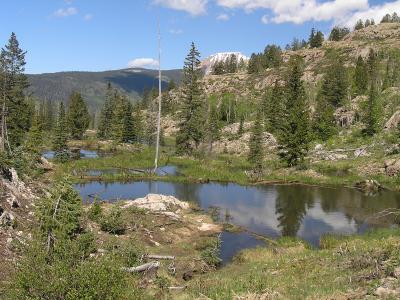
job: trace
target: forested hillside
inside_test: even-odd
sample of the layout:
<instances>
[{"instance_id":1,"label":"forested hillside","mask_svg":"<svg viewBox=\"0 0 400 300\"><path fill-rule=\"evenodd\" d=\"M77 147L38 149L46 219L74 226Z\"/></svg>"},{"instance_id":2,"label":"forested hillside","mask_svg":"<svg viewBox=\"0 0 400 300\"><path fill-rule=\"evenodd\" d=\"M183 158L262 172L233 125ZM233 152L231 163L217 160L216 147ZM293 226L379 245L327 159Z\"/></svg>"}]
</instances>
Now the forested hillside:
<instances>
[{"instance_id":1,"label":"forested hillside","mask_svg":"<svg viewBox=\"0 0 400 300\"><path fill-rule=\"evenodd\" d=\"M154 70L142 69L135 68L101 72L65 72L42 74L32 75L28 75L30 86L27 92L33 94L36 98L50 100L56 102L62 101L66 102L71 93L75 91L81 93L87 101L91 111L96 111L104 102L104 97L106 92L107 84L110 83L116 88L134 100L140 100L145 90L149 90L158 84L158 71ZM163 72L163 87L166 87L169 81L179 82L181 77L181 70L168 70Z\"/></svg>"}]
</instances>

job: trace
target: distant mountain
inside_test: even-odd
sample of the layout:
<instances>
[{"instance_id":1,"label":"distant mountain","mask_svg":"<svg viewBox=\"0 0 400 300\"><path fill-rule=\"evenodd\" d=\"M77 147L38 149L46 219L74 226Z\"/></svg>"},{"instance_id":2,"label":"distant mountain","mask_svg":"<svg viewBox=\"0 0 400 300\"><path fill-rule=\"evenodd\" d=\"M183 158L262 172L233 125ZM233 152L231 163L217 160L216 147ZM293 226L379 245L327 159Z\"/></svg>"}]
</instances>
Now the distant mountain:
<instances>
[{"instance_id":1,"label":"distant mountain","mask_svg":"<svg viewBox=\"0 0 400 300\"><path fill-rule=\"evenodd\" d=\"M240 52L223 52L221 53L217 53L208 57L200 63L206 75L210 74L212 71L213 66L218 62L224 61L222 62L224 62L229 58L230 58L232 54L236 56L239 63L240 59L242 59L247 62L249 59L248 57L244 55Z\"/></svg>"},{"instance_id":2,"label":"distant mountain","mask_svg":"<svg viewBox=\"0 0 400 300\"><path fill-rule=\"evenodd\" d=\"M73 91L77 91L81 93L87 102L91 111L95 111L99 109L104 101L105 91L109 81L114 87L128 95L134 100L140 100L144 90L158 86L158 71L138 68L127 69L98 72L64 72L28 75L29 81L31 85L28 92L40 99L49 99L56 102L62 101L66 102ZM162 85L164 89L170 80L174 80L177 83L181 82L182 70L168 70L163 72L162 77Z\"/></svg>"}]
</instances>

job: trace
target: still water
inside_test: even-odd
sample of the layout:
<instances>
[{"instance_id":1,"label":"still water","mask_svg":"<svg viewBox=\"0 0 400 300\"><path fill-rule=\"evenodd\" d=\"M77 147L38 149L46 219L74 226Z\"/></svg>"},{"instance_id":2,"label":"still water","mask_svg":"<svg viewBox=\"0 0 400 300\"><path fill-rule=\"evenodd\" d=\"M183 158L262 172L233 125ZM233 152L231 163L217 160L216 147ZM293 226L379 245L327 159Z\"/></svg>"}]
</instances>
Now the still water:
<instances>
[{"instance_id":1,"label":"still water","mask_svg":"<svg viewBox=\"0 0 400 300\"><path fill-rule=\"evenodd\" d=\"M277 238L281 236L297 236L317 247L321 236L328 233L341 234L360 234L371 228L396 226L395 221L389 218L380 218L375 215L388 208L400 208L400 193L384 192L375 196L368 196L356 190L345 188L329 188L293 185L242 186L235 184L208 183L204 184L194 183L177 183L157 181L139 181L127 183L115 183L93 182L74 186L85 201L90 202L95 194L100 199L113 202L122 199L134 199L145 196L149 193L156 193L175 196L179 199L197 203L203 210L218 207L218 216L221 221L226 221L243 227L251 232L271 238ZM221 237L222 242L221 255L225 262L229 261L238 251L247 248L255 247L264 243L248 232L235 233L224 232Z\"/></svg>"},{"instance_id":2,"label":"still water","mask_svg":"<svg viewBox=\"0 0 400 300\"><path fill-rule=\"evenodd\" d=\"M99 156L99 154L95 151L83 149L81 149L80 152L80 158L84 158L82 159L89 158L98 158ZM44 151L46 152L42 153L42 156L47 159L53 159L55 155L55 152L53 151Z\"/></svg>"}]
</instances>

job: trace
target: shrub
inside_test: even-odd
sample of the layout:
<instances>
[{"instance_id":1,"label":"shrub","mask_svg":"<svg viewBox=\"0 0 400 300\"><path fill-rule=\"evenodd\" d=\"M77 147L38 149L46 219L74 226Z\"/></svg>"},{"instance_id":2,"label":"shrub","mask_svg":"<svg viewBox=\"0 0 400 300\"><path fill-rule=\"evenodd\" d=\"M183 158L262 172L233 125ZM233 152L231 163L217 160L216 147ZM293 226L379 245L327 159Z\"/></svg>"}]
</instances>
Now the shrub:
<instances>
[{"instance_id":1,"label":"shrub","mask_svg":"<svg viewBox=\"0 0 400 300\"><path fill-rule=\"evenodd\" d=\"M125 222L122 217L122 211L121 209L117 207L113 207L107 214L102 217L100 222L101 230L113 234L122 234L126 231L126 226Z\"/></svg>"},{"instance_id":2,"label":"shrub","mask_svg":"<svg viewBox=\"0 0 400 300\"><path fill-rule=\"evenodd\" d=\"M93 203L88 212L88 216L91 221L97 222L101 219L103 212L100 204L98 200L96 198Z\"/></svg>"}]
</instances>

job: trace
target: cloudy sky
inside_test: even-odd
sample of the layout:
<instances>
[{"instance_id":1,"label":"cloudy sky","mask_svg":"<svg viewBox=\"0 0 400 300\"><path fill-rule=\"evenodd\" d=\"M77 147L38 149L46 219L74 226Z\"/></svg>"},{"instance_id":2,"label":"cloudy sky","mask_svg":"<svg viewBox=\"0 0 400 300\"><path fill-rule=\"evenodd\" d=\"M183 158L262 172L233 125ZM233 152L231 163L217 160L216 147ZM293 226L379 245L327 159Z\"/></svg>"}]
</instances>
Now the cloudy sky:
<instances>
[{"instance_id":1,"label":"cloudy sky","mask_svg":"<svg viewBox=\"0 0 400 300\"><path fill-rule=\"evenodd\" d=\"M262 50L269 43L275 43L283 46L291 41L293 37L306 38L313 26L328 34L334 24L352 26L358 18L375 18L378 22L385 13L400 12L400 0L160 0L4 0L0 12L0 44L4 45L12 31L16 32L22 47L28 51L27 72L34 73L79 70L93 71L131 67L157 67L157 19L160 18L161 26L163 55L161 64L163 69L180 68L191 41L196 43L203 57L219 52L228 51L240 51L247 55Z\"/></svg>"}]
</instances>

